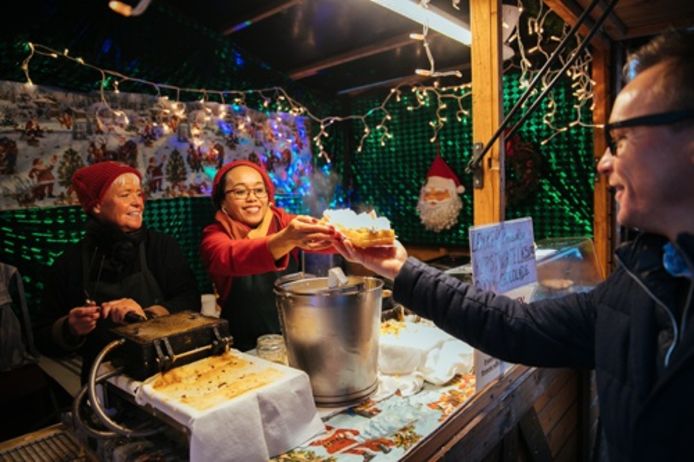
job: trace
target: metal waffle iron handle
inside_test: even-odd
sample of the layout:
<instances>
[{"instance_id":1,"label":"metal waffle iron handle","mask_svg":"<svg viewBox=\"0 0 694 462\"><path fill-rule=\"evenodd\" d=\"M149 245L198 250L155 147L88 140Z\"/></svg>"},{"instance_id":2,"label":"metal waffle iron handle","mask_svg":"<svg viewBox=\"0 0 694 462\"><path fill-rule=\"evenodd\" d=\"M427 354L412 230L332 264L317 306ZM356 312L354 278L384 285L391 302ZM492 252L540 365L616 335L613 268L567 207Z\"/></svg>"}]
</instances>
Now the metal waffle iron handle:
<instances>
[{"instance_id":1,"label":"metal waffle iron handle","mask_svg":"<svg viewBox=\"0 0 694 462\"><path fill-rule=\"evenodd\" d=\"M96 385L103 382L109 378L122 373L124 367L120 367L101 375L97 378L97 372L105 357L112 351L120 347L125 343L125 339L119 339L111 342L99 353L91 367L87 383L83 386L73 402L72 411L74 422L77 427L82 429L91 436L97 438L109 438L116 437L120 435L130 438L151 436L162 431L166 427L160 426L138 430L132 429L116 422L109 417L103 408L101 403L96 394ZM86 394L88 394L91 407L99 420L109 431L99 430L92 427L83 420L80 411L81 404Z\"/></svg>"}]
</instances>

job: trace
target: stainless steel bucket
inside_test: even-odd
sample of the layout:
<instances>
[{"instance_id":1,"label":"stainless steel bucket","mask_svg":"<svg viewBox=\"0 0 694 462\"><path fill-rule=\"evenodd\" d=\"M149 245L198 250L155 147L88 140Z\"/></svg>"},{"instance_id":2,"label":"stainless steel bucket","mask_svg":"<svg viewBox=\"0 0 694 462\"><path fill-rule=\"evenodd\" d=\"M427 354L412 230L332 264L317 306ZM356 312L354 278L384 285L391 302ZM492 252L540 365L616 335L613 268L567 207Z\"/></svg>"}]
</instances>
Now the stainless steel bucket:
<instances>
[{"instance_id":1,"label":"stainless steel bucket","mask_svg":"<svg viewBox=\"0 0 694 462\"><path fill-rule=\"evenodd\" d=\"M350 276L345 286L332 289L328 288L328 278L297 273L280 279L275 283L275 291L282 329L286 344L289 365L304 370L309 376L316 404L327 406L338 406L352 404L365 398L375 391L378 385L378 341L383 281L375 278Z\"/></svg>"}]
</instances>

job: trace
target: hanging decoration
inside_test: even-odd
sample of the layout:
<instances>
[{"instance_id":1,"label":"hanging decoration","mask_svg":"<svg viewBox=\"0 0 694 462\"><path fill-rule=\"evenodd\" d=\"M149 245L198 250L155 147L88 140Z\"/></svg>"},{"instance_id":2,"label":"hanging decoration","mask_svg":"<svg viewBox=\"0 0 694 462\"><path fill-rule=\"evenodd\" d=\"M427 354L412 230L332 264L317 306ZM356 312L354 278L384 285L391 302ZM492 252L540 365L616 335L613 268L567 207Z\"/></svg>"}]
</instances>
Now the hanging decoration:
<instances>
[{"instance_id":1,"label":"hanging decoration","mask_svg":"<svg viewBox=\"0 0 694 462\"><path fill-rule=\"evenodd\" d=\"M425 228L430 231L439 232L451 228L456 224L463 205L460 195L465 191L456 174L437 152L436 156L427 173L426 183L421 188L416 209Z\"/></svg>"},{"instance_id":2,"label":"hanging decoration","mask_svg":"<svg viewBox=\"0 0 694 462\"><path fill-rule=\"evenodd\" d=\"M539 189L540 185L540 178L542 171L542 158L532 144L521 139L520 135L514 134L511 138L505 140L505 158L506 166L505 191L507 204L511 206L517 206L533 200Z\"/></svg>"}]
</instances>

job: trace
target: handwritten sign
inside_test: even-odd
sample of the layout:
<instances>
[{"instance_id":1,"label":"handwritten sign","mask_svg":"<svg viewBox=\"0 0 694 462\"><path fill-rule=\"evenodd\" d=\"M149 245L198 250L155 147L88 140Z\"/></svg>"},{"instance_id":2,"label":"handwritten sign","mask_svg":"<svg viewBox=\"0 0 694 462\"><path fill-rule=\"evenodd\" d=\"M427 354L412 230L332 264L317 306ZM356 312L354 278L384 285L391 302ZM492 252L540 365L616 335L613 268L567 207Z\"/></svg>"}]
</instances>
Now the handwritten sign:
<instances>
[{"instance_id":1,"label":"handwritten sign","mask_svg":"<svg viewBox=\"0 0 694 462\"><path fill-rule=\"evenodd\" d=\"M532 219L528 217L490 225L470 227L471 260L474 285L479 288L501 293L523 302L527 301L532 291L532 284L537 280ZM502 376L509 365L476 349L474 355L474 365L476 376L477 392L494 380Z\"/></svg>"},{"instance_id":2,"label":"handwritten sign","mask_svg":"<svg viewBox=\"0 0 694 462\"><path fill-rule=\"evenodd\" d=\"M470 236L471 258L474 286L483 289L503 293L536 281L535 253L532 222L532 218L521 218L491 225L477 226L470 227L469 236Z\"/></svg>"}]
</instances>

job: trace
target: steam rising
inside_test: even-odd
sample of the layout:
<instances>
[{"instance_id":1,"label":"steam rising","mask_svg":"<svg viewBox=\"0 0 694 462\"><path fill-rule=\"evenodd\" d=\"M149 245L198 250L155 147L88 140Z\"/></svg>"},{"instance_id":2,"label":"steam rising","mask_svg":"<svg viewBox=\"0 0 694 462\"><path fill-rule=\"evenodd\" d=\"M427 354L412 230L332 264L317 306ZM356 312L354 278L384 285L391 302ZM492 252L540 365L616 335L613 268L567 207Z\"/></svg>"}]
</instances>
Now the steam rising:
<instances>
[{"instance_id":1,"label":"steam rising","mask_svg":"<svg viewBox=\"0 0 694 462\"><path fill-rule=\"evenodd\" d=\"M336 173L331 171L327 173L319 169L315 169L312 175L311 180L312 187L310 195L303 198L304 204L310 211L310 215L316 217L320 217L325 210L330 208L336 189L341 182L340 176Z\"/></svg>"}]
</instances>

